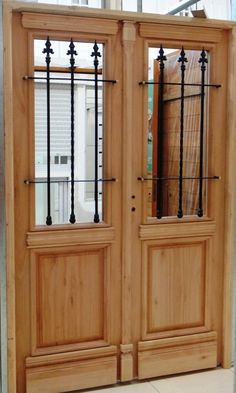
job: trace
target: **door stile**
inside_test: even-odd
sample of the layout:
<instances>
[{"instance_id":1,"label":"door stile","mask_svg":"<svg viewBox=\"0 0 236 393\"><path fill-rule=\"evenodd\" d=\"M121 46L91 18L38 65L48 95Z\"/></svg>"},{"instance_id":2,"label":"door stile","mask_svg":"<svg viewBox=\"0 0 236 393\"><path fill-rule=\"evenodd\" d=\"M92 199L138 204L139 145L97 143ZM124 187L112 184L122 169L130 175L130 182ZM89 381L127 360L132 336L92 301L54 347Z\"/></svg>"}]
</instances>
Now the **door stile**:
<instances>
[{"instance_id":1,"label":"door stile","mask_svg":"<svg viewBox=\"0 0 236 393\"><path fill-rule=\"evenodd\" d=\"M135 67L134 51L136 39L136 28L134 23L130 22L123 22L122 40L123 46L123 84L125 93L123 97L123 141L122 145L123 151L123 158L122 183L123 187L122 196L123 205L122 220L122 225L123 229L122 234L122 328L121 361L121 381L133 380L133 360L132 323L131 319L132 305L131 280L132 280L132 241L130 240L132 236L132 214L135 211L132 186L133 179L132 176L132 158L134 153L133 148L133 123L134 119L133 90L134 85L133 78L133 74Z\"/></svg>"},{"instance_id":2,"label":"door stile","mask_svg":"<svg viewBox=\"0 0 236 393\"><path fill-rule=\"evenodd\" d=\"M5 157L7 158L5 162L5 172L6 218L6 261L7 283L7 357L7 369L8 373L7 378L7 384L9 393L15 393L17 381L16 380L16 317L15 313L16 309L15 288L15 248L14 225L14 140L13 117L13 72L12 55L13 51L12 32L12 12L11 7L8 7L7 4L3 4L3 18L4 40L4 54L3 58L4 64L4 116L5 120L4 124L5 132Z\"/></svg>"},{"instance_id":3,"label":"door stile","mask_svg":"<svg viewBox=\"0 0 236 393\"><path fill-rule=\"evenodd\" d=\"M228 72L228 100L227 131L226 138L227 142L226 147L226 166L225 189L226 194L225 203L225 239L224 262L224 278L223 301L223 311L222 315L223 323L223 332L222 365L226 368L230 368L232 364L232 329L233 285L232 270L233 272L233 250L235 223L235 200L236 196L235 185L235 166L233 158L236 150L236 139L234 130L236 129L236 116L234 108L235 98L235 77L236 51L236 28L233 27L228 33L229 48L230 58Z\"/></svg>"},{"instance_id":4,"label":"door stile","mask_svg":"<svg viewBox=\"0 0 236 393\"><path fill-rule=\"evenodd\" d=\"M216 230L213 239L213 251L214 275L215 279L211 281L211 290L215 295L211 297L212 329L217 332L217 364L222 364L223 358L223 302L224 272L224 267L226 262L224 254L225 250L224 238L225 234L225 221L227 216L225 193L227 171L226 167L227 135L227 83L228 71L226 63L222 64L221 59L227 58L228 48L228 40L226 32L222 32L221 38L216 44L212 51L212 61L211 68L212 80L219 82L222 86L221 91L213 90L211 91L209 107L210 118L209 131L209 171L214 171L220 178L220 182L210 182L208 189L208 217L216 222ZM221 102L225 105L220 105L219 100L219 94ZM218 312L221 308L221 313Z\"/></svg>"}]
</instances>

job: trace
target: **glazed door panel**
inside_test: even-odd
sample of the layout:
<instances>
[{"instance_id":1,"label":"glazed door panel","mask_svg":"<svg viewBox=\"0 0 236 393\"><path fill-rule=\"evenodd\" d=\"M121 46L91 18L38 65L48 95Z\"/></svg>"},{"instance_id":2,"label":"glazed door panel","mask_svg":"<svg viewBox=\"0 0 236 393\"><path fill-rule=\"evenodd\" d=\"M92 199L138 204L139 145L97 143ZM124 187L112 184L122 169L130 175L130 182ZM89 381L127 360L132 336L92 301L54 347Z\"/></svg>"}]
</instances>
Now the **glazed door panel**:
<instances>
[{"instance_id":1,"label":"glazed door panel","mask_svg":"<svg viewBox=\"0 0 236 393\"><path fill-rule=\"evenodd\" d=\"M95 91L93 79L95 74L91 53L96 50L94 40L98 42L100 66L96 77L116 80L122 73L121 65L111 60L114 49L119 56L120 50L117 21L102 21L102 33L100 25L88 32L84 22L73 27L73 18L65 19L68 28L62 30L57 15L52 18L56 24L53 29L40 30L42 16L29 13L15 13L13 17L13 87L16 94L14 105L15 186L17 191L15 200L16 272L17 376L17 392L63 392L115 383L118 375L118 346L120 342L121 242L121 222L120 184L115 181L121 178L120 146L121 142L121 118L110 114L121 112L121 84L114 86L112 82L107 82L106 86ZM75 81L73 87L69 70L72 48L74 57L88 57L88 63L81 67L77 59L73 77ZM47 87L45 59L50 56L50 88ZM98 112L96 142L94 132L95 110ZM108 181L98 183L95 190L94 182L98 176ZM58 56L65 60L65 64L58 62ZM73 225L71 218L74 212L76 221ZM48 174L51 181L48 195ZM46 146L50 139L50 153ZM98 173L94 173L95 159ZM94 21L90 20L88 25L93 26ZM48 173L48 157L51 173ZM97 92L97 102L93 96Z\"/></svg>"},{"instance_id":2,"label":"glazed door panel","mask_svg":"<svg viewBox=\"0 0 236 393\"><path fill-rule=\"evenodd\" d=\"M163 375L213 367L222 362L222 320L219 311L223 306L221 293L223 289L222 282L224 251L222 242L224 219L219 207L224 205L224 172L225 148L219 149L220 138L226 119L226 114L220 103L225 95L223 84L226 83L225 76L217 65L219 54L224 52L224 35L220 36L215 32L204 38L200 29L198 33L191 29L181 40L181 46L175 39L175 28L142 23L140 28L144 53L149 59L149 71L145 65L143 73L145 79L142 83L144 110L143 130L148 130L142 141L144 147L142 166L136 160L135 165L141 169L138 178L141 184L137 192L143 203L140 209L143 224L139 226L139 240L141 244L140 281L141 293L141 306L135 309L141 320L141 337L138 341L138 374L141 379ZM199 87L201 83L201 55L208 57L208 67L204 68L205 78L209 90L205 90L203 100ZM200 192L199 179L203 174L206 178L202 183ZM204 215L199 214L199 203L203 207ZM150 75L150 65L154 63L153 74ZM201 142L200 134L201 124L204 135ZM201 143L203 161L201 165ZM203 109L205 118L201 121Z\"/></svg>"},{"instance_id":3,"label":"glazed door panel","mask_svg":"<svg viewBox=\"0 0 236 393\"><path fill-rule=\"evenodd\" d=\"M127 381L214 367L222 362L223 331L222 321L224 264L224 249L223 245L225 216L222 210L225 204L225 163L226 140L222 141L226 119L227 60L222 66L221 58L227 59L227 37L222 29L193 27L155 23L121 20L118 16L111 19L27 12L14 12L12 29L13 79L14 182L15 192L15 260L17 393L51 393L68 392ZM203 184L203 217L197 217L199 187L199 158L192 158L192 145L198 153L200 148L199 130L193 129L200 120L199 102L188 101L185 108L184 128L188 133L184 140L184 177L193 176L191 188L184 182L183 218L176 218L179 200L179 158L180 84L164 91L165 110L162 160L158 161L159 110L159 87L155 86L152 93L148 84L150 68L149 51L155 49L157 56L161 47L170 51L169 79L179 82L178 54L183 46L190 55L190 82L201 83L196 77L199 66L198 59L204 46L209 59L208 82L222 86L205 92L205 137L204 164L205 176L216 177ZM71 81L72 69L54 62L54 54L50 52L51 81L50 90L52 145L50 155L42 153L47 140L43 130L48 131L47 101L41 103L47 82L45 64L37 63L36 51L49 41L56 57L61 50L69 63L70 58L66 55L69 45L74 43L84 53L97 44L102 58L97 76L104 87L97 90L98 108L93 88L95 71L93 67L94 55L89 63L81 63L73 70L76 89L72 105ZM161 218L156 217L158 198L158 165L164 163L163 177L177 177L174 181L163 186L163 213ZM74 112L74 126L78 133L74 135L75 184L71 176L71 136L72 112ZM47 204L48 181L45 160L51 165L51 206ZM70 224L72 182L74 186L74 209L77 222ZM53 225L44 224L50 207L52 213ZM94 148L98 154L97 166L98 174L94 173ZM96 199L100 222L93 218ZM98 123L98 134L94 134L96 110ZM192 87L184 91L188 95L196 95ZM155 61L155 74L157 79L159 62ZM67 78L60 84L58 75ZM72 109L68 117L66 107ZM195 123L191 121L190 116L195 116ZM78 156L84 158L76 164ZM57 171L60 165L64 172ZM94 135L98 143L95 148ZM98 188L92 186L97 182Z\"/></svg>"}]
</instances>

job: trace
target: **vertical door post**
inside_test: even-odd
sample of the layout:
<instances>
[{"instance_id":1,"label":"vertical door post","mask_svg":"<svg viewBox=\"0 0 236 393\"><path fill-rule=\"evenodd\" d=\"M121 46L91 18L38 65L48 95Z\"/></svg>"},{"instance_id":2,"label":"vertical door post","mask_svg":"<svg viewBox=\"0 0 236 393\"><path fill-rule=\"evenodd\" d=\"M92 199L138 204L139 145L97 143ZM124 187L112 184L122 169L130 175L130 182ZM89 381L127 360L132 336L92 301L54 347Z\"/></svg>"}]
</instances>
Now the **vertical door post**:
<instances>
[{"instance_id":1,"label":"vertical door post","mask_svg":"<svg viewBox=\"0 0 236 393\"><path fill-rule=\"evenodd\" d=\"M133 71L135 66L134 61L134 48L136 37L136 31L134 23L128 22L124 22L123 27L123 34L122 38L123 42L123 82L126 93L123 99L123 140L122 144L123 154L123 166L122 170L123 180L123 189L122 198L123 204L122 225L123 231L122 260L122 334L121 357L121 380L124 381L132 380L133 378L132 335L132 327L131 317L132 312L131 285L132 243L129 239L132 232L132 219L131 215L132 207L132 172L133 138L132 134L133 124Z\"/></svg>"}]
</instances>

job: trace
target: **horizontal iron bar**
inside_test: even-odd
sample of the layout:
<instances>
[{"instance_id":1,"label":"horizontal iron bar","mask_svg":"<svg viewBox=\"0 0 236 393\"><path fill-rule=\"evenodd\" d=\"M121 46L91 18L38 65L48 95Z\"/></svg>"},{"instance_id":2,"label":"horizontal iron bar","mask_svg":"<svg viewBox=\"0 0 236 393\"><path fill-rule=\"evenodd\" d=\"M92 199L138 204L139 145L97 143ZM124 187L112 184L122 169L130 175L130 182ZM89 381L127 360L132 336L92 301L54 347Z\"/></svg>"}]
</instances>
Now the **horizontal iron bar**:
<instances>
[{"instance_id":1,"label":"horizontal iron bar","mask_svg":"<svg viewBox=\"0 0 236 393\"><path fill-rule=\"evenodd\" d=\"M164 98L164 103L169 102L176 101L181 99L181 97L173 97L175 98L165 99ZM197 93L197 94L186 95L185 94L184 99L188 98L199 97L201 96L201 93Z\"/></svg>"},{"instance_id":2,"label":"horizontal iron bar","mask_svg":"<svg viewBox=\"0 0 236 393\"><path fill-rule=\"evenodd\" d=\"M47 78L45 77L24 76L23 79L24 80L47 80ZM70 81L70 78L54 77L50 77L49 80ZM118 80L100 79L98 79L98 82L103 82L114 83L112 84L118 83ZM92 82L96 81L94 79L84 78L74 78L75 81L83 81Z\"/></svg>"},{"instance_id":3,"label":"horizontal iron bar","mask_svg":"<svg viewBox=\"0 0 236 393\"><path fill-rule=\"evenodd\" d=\"M33 184L45 184L48 182L45 180L24 180L24 182L26 185ZM93 182L96 180L92 179L85 179L83 180L74 180L74 183L84 183ZM98 179L99 182L115 182L119 181L115 178L110 178L106 179ZM50 183L71 183L71 180L51 180Z\"/></svg>"},{"instance_id":4,"label":"horizontal iron bar","mask_svg":"<svg viewBox=\"0 0 236 393\"><path fill-rule=\"evenodd\" d=\"M160 82L145 81L141 81L140 80L139 85L145 85L152 84L150 85L160 84ZM205 87L212 87L219 88L223 86L220 84L204 84ZM169 82L165 82L161 83L164 85L168 85L181 86L181 83ZM184 86L197 86L201 87L203 85L200 83L185 83Z\"/></svg>"},{"instance_id":5,"label":"horizontal iron bar","mask_svg":"<svg viewBox=\"0 0 236 393\"><path fill-rule=\"evenodd\" d=\"M94 75L95 73L93 69L75 68L74 71L75 74L89 74ZM50 67L50 72L55 73L69 73L71 72L70 67L62 69L54 69L57 67ZM38 69L37 66L34 70L34 72L46 72L45 66L41 68L40 65ZM99 69L98 72L99 75L101 75L103 70Z\"/></svg>"},{"instance_id":6,"label":"horizontal iron bar","mask_svg":"<svg viewBox=\"0 0 236 393\"><path fill-rule=\"evenodd\" d=\"M164 180L179 180L179 177L162 177L160 178L156 177L150 178L142 177L138 177L137 180L141 181L145 181L152 180L150 181L157 180L157 181ZM222 178L218 176L206 176L201 178L203 179L204 180L219 180ZM201 177L182 177L183 180L199 180L200 178Z\"/></svg>"}]
</instances>

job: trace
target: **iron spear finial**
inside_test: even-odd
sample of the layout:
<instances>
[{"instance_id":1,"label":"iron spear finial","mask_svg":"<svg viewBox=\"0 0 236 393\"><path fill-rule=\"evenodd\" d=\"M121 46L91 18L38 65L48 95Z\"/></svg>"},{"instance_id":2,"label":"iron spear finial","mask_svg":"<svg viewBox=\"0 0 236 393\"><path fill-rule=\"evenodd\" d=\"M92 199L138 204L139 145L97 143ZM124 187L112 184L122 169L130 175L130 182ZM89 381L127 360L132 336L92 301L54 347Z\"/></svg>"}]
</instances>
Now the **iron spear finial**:
<instances>
[{"instance_id":1,"label":"iron spear finial","mask_svg":"<svg viewBox=\"0 0 236 393\"><path fill-rule=\"evenodd\" d=\"M45 47L42 52L44 54L46 54L45 60L47 65L48 64L49 65L51 61L51 57L50 54L54 54L54 52L52 48L51 47L51 43L48 35L46 42L45 43Z\"/></svg>"}]
</instances>

